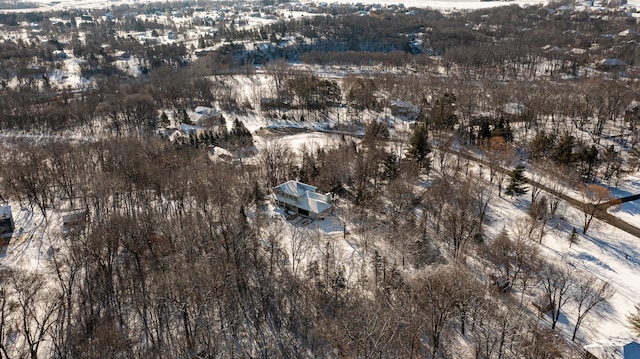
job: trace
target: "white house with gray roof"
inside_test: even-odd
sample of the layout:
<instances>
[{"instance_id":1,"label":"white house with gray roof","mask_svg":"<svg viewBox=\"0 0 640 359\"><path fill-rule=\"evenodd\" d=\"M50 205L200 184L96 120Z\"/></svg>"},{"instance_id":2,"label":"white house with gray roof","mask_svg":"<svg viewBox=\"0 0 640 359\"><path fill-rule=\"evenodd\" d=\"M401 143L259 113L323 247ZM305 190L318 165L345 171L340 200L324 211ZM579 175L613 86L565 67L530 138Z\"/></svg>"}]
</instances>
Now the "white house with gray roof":
<instances>
[{"instance_id":1,"label":"white house with gray roof","mask_svg":"<svg viewBox=\"0 0 640 359\"><path fill-rule=\"evenodd\" d=\"M333 206L331 193L323 194L316 192L317 188L313 186L293 180L291 180L273 188L273 193L272 198L277 206L302 215L312 218L324 218L330 211Z\"/></svg>"}]
</instances>

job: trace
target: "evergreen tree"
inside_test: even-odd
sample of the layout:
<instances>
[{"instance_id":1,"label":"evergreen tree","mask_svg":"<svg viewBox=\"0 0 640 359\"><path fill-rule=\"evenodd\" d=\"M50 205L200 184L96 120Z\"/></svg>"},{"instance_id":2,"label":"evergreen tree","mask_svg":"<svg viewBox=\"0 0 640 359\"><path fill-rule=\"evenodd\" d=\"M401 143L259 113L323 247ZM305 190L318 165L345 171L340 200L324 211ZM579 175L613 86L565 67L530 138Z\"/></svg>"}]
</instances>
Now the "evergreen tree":
<instances>
[{"instance_id":1,"label":"evergreen tree","mask_svg":"<svg viewBox=\"0 0 640 359\"><path fill-rule=\"evenodd\" d=\"M426 156L431 152L431 148L428 142L428 133L426 125L420 123L415 129L410 140L410 147L408 151L408 156L412 159L418 164L420 168L428 167L428 161L426 161Z\"/></svg>"},{"instance_id":2,"label":"evergreen tree","mask_svg":"<svg viewBox=\"0 0 640 359\"><path fill-rule=\"evenodd\" d=\"M503 137L505 142L511 142L513 139L513 135L509 122L504 119L504 117L501 117L495 129L492 131L491 136L498 137Z\"/></svg>"},{"instance_id":3,"label":"evergreen tree","mask_svg":"<svg viewBox=\"0 0 640 359\"><path fill-rule=\"evenodd\" d=\"M583 148L580 152L575 155L575 159L579 160L580 167L583 177L586 181L592 181L595 179L597 171L596 170L600 164L599 151L594 144L589 148Z\"/></svg>"},{"instance_id":4,"label":"evergreen tree","mask_svg":"<svg viewBox=\"0 0 640 359\"><path fill-rule=\"evenodd\" d=\"M519 196L527 193L528 189L524 187L525 182L526 184L526 179L524 175L525 168L524 165L518 165L512 172L509 180L509 184L505 190L505 194L512 196Z\"/></svg>"},{"instance_id":5,"label":"evergreen tree","mask_svg":"<svg viewBox=\"0 0 640 359\"><path fill-rule=\"evenodd\" d=\"M388 126L385 122L373 120L365 127L365 131L363 141L365 145L371 147L375 147L375 146L379 140L387 140L390 134Z\"/></svg>"},{"instance_id":6,"label":"evergreen tree","mask_svg":"<svg viewBox=\"0 0 640 359\"><path fill-rule=\"evenodd\" d=\"M458 121L455 109L456 97L453 93L448 92L436 99L434 105L431 110L429 118L434 127L438 129L452 129Z\"/></svg>"},{"instance_id":7,"label":"evergreen tree","mask_svg":"<svg viewBox=\"0 0 640 359\"><path fill-rule=\"evenodd\" d=\"M575 157L573 153L574 141L575 141L574 137L568 134L566 134L560 138L558 144L554 149L552 154L552 158L557 164L564 165L570 165L574 162Z\"/></svg>"},{"instance_id":8,"label":"evergreen tree","mask_svg":"<svg viewBox=\"0 0 640 359\"><path fill-rule=\"evenodd\" d=\"M569 239L570 245L570 249L572 245L577 243L579 240L579 239L576 228L574 227L573 226Z\"/></svg>"},{"instance_id":9,"label":"evergreen tree","mask_svg":"<svg viewBox=\"0 0 640 359\"><path fill-rule=\"evenodd\" d=\"M605 166L603 178L608 181L613 177L619 174L622 168L622 158L619 151L616 151L614 145L610 145L606 149L602 155L601 161Z\"/></svg>"},{"instance_id":10,"label":"evergreen tree","mask_svg":"<svg viewBox=\"0 0 640 359\"><path fill-rule=\"evenodd\" d=\"M547 134L543 131L536 134L529 144L529 148L532 158L543 158L548 155L550 151L554 148L556 137L552 134Z\"/></svg>"},{"instance_id":11,"label":"evergreen tree","mask_svg":"<svg viewBox=\"0 0 640 359\"><path fill-rule=\"evenodd\" d=\"M250 132L246 127L239 119L235 119L233 123L233 128L232 126L231 134L232 136L241 137L251 137L251 133Z\"/></svg>"},{"instance_id":12,"label":"evergreen tree","mask_svg":"<svg viewBox=\"0 0 640 359\"><path fill-rule=\"evenodd\" d=\"M489 143L488 139L491 137L491 130L489 120L488 118L484 118L481 124L480 125L480 129L478 133L478 139L479 139L484 143Z\"/></svg>"},{"instance_id":13,"label":"evergreen tree","mask_svg":"<svg viewBox=\"0 0 640 359\"><path fill-rule=\"evenodd\" d=\"M382 164L383 168L383 177L388 180L394 179L399 174L400 170L398 157L393 154L387 154Z\"/></svg>"},{"instance_id":14,"label":"evergreen tree","mask_svg":"<svg viewBox=\"0 0 640 359\"><path fill-rule=\"evenodd\" d=\"M180 119L182 123L190 123L190 121L189 116L187 112L184 108L180 110Z\"/></svg>"},{"instance_id":15,"label":"evergreen tree","mask_svg":"<svg viewBox=\"0 0 640 359\"><path fill-rule=\"evenodd\" d=\"M166 127L170 125L170 122L168 116L165 111L162 111L160 118L160 125Z\"/></svg>"}]
</instances>

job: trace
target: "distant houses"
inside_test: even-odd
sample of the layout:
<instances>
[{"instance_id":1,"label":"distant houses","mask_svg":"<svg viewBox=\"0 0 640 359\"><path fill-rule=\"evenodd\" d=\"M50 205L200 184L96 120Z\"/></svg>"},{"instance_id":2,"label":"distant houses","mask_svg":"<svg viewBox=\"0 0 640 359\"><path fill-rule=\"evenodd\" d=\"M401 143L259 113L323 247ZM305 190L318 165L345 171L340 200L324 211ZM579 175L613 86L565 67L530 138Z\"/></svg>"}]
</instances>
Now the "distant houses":
<instances>
[{"instance_id":1,"label":"distant houses","mask_svg":"<svg viewBox=\"0 0 640 359\"><path fill-rule=\"evenodd\" d=\"M199 106L192 112L188 112L189 121L193 124L204 127L210 129L216 127L225 125L224 119L220 113L214 109L209 107Z\"/></svg>"},{"instance_id":2,"label":"distant houses","mask_svg":"<svg viewBox=\"0 0 640 359\"><path fill-rule=\"evenodd\" d=\"M172 121L174 125L167 128L174 130L167 133L168 137L172 142L180 138L189 138L189 136L197 136L209 131L216 131L222 127L226 127L226 122L223 116L217 111L209 107L197 106L194 111L184 112L184 117L179 119L175 113Z\"/></svg>"},{"instance_id":3,"label":"distant houses","mask_svg":"<svg viewBox=\"0 0 640 359\"><path fill-rule=\"evenodd\" d=\"M316 193L317 187L293 180L291 180L273 188L273 192L272 199L277 206L288 210L297 214L316 219L320 218L324 218L329 214L332 207L333 207L331 194Z\"/></svg>"}]
</instances>

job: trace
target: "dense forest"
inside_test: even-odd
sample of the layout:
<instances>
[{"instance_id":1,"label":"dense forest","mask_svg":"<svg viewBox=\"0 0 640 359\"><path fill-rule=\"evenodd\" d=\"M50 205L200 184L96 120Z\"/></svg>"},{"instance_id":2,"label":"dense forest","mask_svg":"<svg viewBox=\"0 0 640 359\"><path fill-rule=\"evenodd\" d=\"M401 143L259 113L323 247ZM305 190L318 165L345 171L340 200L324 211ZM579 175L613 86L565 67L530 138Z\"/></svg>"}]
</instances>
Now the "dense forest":
<instances>
[{"instance_id":1,"label":"dense forest","mask_svg":"<svg viewBox=\"0 0 640 359\"><path fill-rule=\"evenodd\" d=\"M0 205L9 204L20 217L0 256L0 358L272 358L567 358L581 356L587 320L617 292L609 281L564 261L553 261L543 254L545 240L557 226L567 230L566 242L575 247L607 213L601 207L613 198L607 188L640 171L637 21L622 11L559 10L563 4L443 12L390 6L372 10L345 5L317 8L303 17L285 17L254 27L230 4L219 4L227 16L208 17L201 1L194 6L185 3L120 5L108 10L0 14ZM294 178L333 195L335 207L328 221L341 224L333 233L294 223L271 206L272 188ZM325 145L296 147L277 136L277 131L306 132L319 128L338 139ZM496 230L499 216L493 205L507 199L517 204L522 218ZM69 66L76 63L78 81L71 85L51 77ZM190 120L198 106L217 110L207 125ZM581 221L571 226L565 217L569 207L578 209ZM274 8L250 3L246 12L277 13ZM69 230L60 225L69 212L81 215ZM173 21L131 15L178 13ZM640 332L640 310L628 318L633 331ZM222 147L232 160L212 160L212 153ZM37 26L39 35L19 36L23 28ZM573 318L568 333L557 329L568 316ZM160 41L178 33L177 41ZM257 117L264 126L249 126Z\"/></svg>"}]
</instances>

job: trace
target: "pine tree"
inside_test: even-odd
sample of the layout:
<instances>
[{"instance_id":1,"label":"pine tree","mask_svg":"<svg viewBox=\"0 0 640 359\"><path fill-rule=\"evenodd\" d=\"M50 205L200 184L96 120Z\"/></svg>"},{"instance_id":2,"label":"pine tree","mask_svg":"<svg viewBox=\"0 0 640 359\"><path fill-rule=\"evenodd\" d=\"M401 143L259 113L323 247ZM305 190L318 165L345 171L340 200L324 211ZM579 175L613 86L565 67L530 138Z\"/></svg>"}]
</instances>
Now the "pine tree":
<instances>
[{"instance_id":1,"label":"pine tree","mask_svg":"<svg viewBox=\"0 0 640 359\"><path fill-rule=\"evenodd\" d=\"M186 110L184 108L180 110L180 121L183 123L190 123L190 119L188 114Z\"/></svg>"},{"instance_id":2,"label":"pine tree","mask_svg":"<svg viewBox=\"0 0 640 359\"><path fill-rule=\"evenodd\" d=\"M552 158L557 164L564 165L571 165L575 159L575 155L573 152L575 138L568 134L566 134L562 137L561 137L557 145L554 149L552 153Z\"/></svg>"},{"instance_id":3,"label":"pine tree","mask_svg":"<svg viewBox=\"0 0 640 359\"><path fill-rule=\"evenodd\" d=\"M529 144L529 148L531 156L537 159L544 158L554 149L556 138L553 134L547 134L543 131L536 134Z\"/></svg>"},{"instance_id":4,"label":"pine tree","mask_svg":"<svg viewBox=\"0 0 640 359\"><path fill-rule=\"evenodd\" d=\"M595 176L595 171L599 165L600 161L599 156L599 150L593 145L589 148L584 148L578 153L574 156L580 163L581 171L585 180L588 181L593 181Z\"/></svg>"},{"instance_id":5,"label":"pine tree","mask_svg":"<svg viewBox=\"0 0 640 359\"><path fill-rule=\"evenodd\" d=\"M166 127L170 125L170 122L168 116L165 111L162 111L160 118L160 125Z\"/></svg>"},{"instance_id":6,"label":"pine tree","mask_svg":"<svg viewBox=\"0 0 640 359\"><path fill-rule=\"evenodd\" d=\"M367 124L365 128L365 134L364 132L363 142L366 146L371 147L375 147L379 140L386 140L390 137L388 125L384 122L375 120Z\"/></svg>"},{"instance_id":7,"label":"pine tree","mask_svg":"<svg viewBox=\"0 0 640 359\"><path fill-rule=\"evenodd\" d=\"M504 117L501 117L499 122L496 126L496 128L492 131L491 136L498 137L503 137L505 142L511 142L513 139L513 135L509 122L504 119Z\"/></svg>"},{"instance_id":8,"label":"pine tree","mask_svg":"<svg viewBox=\"0 0 640 359\"><path fill-rule=\"evenodd\" d=\"M411 159L415 160L420 168L427 167L428 169L428 161L425 160L427 155L431 152L431 148L428 142L428 134L426 125L418 125L415 129L413 134L410 140L410 147L408 151L408 155Z\"/></svg>"},{"instance_id":9,"label":"pine tree","mask_svg":"<svg viewBox=\"0 0 640 359\"><path fill-rule=\"evenodd\" d=\"M505 194L512 196L519 196L524 194L528 192L528 189L524 187L525 182L526 184L526 179L524 175L525 168L524 165L518 165L512 172L509 181L509 185L506 187Z\"/></svg>"}]
</instances>

